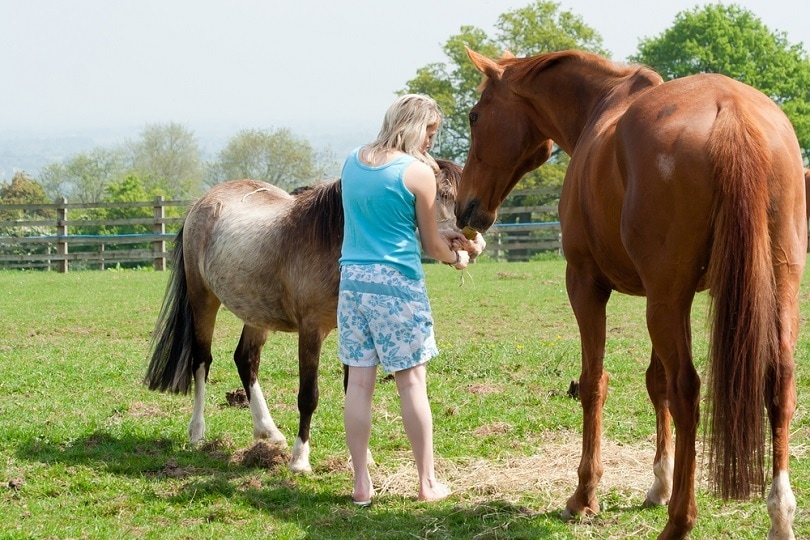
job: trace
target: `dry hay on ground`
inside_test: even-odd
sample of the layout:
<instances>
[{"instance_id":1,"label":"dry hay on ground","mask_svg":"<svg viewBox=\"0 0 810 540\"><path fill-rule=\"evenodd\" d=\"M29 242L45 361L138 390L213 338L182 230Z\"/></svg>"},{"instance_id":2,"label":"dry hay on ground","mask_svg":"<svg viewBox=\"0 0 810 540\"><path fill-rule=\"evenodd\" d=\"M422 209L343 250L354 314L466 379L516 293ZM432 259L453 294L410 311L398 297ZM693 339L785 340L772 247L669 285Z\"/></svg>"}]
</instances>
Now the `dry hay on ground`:
<instances>
[{"instance_id":1,"label":"dry hay on ground","mask_svg":"<svg viewBox=\"0 0 810 540\"><path fill-rule=\"evenodd\" d=\"M581 453L581 439L577 433L555 433L547 435L539 444L535 455L495 459L473 458L461 461L436 458L436 469L439 480L450 485L455 497L474 503L481 503L496 500L514 504L527 494L546 502L548 508L536 508L537 512L559 510L577 486L577 474ZM654 441L633 445L621 444L602 438L602 457L604 472L598 488L600 496L613 490L641 503L653 481L652 462L655 452ZM401 461L388 467L380 463L370 471L378 493L411 498L416 495L417 481L415 467L408 453L403 453ZM707 486L699 458L698 471L700 485Z\"/></svg>"}]
</instances>

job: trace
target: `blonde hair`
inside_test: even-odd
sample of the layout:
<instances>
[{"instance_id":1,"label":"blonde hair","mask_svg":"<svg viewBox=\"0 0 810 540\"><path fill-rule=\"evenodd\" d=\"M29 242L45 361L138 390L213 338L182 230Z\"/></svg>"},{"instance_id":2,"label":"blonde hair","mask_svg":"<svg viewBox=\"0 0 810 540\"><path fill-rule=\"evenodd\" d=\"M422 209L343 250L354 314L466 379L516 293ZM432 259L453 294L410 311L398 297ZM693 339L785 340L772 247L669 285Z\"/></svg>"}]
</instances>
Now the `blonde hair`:
<instances>
[{"instance_id":1,"label":"blonde hair","mask_svg":"<svg viewBox=\"0 0 810 540\"><path fill-rule=\"evenodd\" d=\"M442 114L436 101L427 96L419 94L406 94L399 97L388 109L385 115L382 126L376 140L366 147L367 157L372 160L378 152L390 150L397 150L413 156L430 166L434 171L438 171L438 166L434 158L422 150L428 127L435 125L438 131L442 122Z\"/></svg>"}]
</instances>

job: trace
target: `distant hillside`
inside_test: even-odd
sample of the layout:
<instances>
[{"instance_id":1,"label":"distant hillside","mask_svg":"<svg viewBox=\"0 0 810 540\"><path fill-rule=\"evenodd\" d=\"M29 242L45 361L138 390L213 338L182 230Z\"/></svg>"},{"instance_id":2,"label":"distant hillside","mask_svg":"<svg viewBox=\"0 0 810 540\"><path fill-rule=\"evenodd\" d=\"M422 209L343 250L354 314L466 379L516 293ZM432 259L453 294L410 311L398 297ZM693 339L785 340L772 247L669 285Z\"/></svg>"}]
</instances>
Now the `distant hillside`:
<instances>
[{"instance_id":1,"label":"distant hillside","mask_svg":"<svg viewBox=\"0 0 810 540\"><path fill-rule=\"evenodd\" d=\"M0 183L10 181L16 172L23 171L36 179L41 168L50 163L63 161L79 153L89 151L97 147L111 148L137 138L143 128L88 131L74 134L66 133L26 133L0 132ZM316 150L329 150L335 159L335 166L331 174L337 177L344 157L355 147L371 140L377 134L356 129L352 132L327 134L316 132L297 134L306 138ZM206 133L194 132L204 160L214 160L227 141L239 131L235 129L231 131L219 130Z\"/></svg>"}]
</instances>

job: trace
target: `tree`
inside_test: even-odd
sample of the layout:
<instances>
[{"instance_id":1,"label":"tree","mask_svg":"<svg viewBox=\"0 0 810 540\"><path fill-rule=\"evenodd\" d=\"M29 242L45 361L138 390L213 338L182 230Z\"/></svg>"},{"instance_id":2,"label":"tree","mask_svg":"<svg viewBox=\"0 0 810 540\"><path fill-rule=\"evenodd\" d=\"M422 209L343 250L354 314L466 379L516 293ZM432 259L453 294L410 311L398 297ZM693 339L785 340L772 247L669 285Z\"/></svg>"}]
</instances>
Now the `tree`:
<instances>
[{"instance_id":1,"label":"tree","mask_svg":"<svg viewBox=\"0 0 810 540\"><path fill-rule=\"evenodd\" d=\"M667 80L699 73L721 73L759 89L780 105L793 123L806 161L810 156L810 60L801 45L790 45L784 32L772 32L753 13L734 4L728 5L715 4L681 12L676 17L673 26L658 36L644 39L640 42L638 54L630 57L631 61L648 65L657 71Z\"/></svg>"},{"instance_id":2,"label":"tree","mask_svg":"<svg viewBox=\"0 0 810 540\"><path fill-rule=\"evenodd\" d=\"M129 144L129 157L131 172L143 180L145 190L152 192L159 192L177 199L190 198L201 194L203 190L203 175L204 169L200 154L200 150L193 133L178 123L148 125L140 135L140 139Z\"/></svg>"},{"instance_id":3,"label":"tree","mask_svg":"<svg viewBox=\"0 0 810 540\"><path fill-rule=\"evenodd\" d=\"M49 202L42 186L23 172L16 172L12 178L10 183L3 182L0 186L0 204L16 205L27 204L45 204ZM0 213L0 220L18 220L29 219L39 217L46 217L50 214L48 210L40 210L29 212L20 209L18 210L5 210Z\"/></svg>"},{"instance_id":4,"label":"tree","mask_svg":"<svg viewBox=\"0 0 810 540\"><path fill-rule=\"evenodd\" d=\"M52 200L62 196L73 202L91 203L100 202L104 197L108 184L124 175L125 169L120 151L101 148L96 148L86 153L80 153L61 163L54 162L47 165L40 171L40 181L46 193Z\"/></svg>"},{"instance_id":5,"label":"tree","mask_svg":"<svg viewBox=\"0 0 810 540\"><path fill-rule=\"evenodd\" d=\"M114 181L107 186L107 202L141 202L150 200L154 195L150 197L140 178L134 174L129 174L119 180ZM152 218L152 207L130 207L128 208L113 208L103 209L103 218L112 220L138 218ZM121 225L107 226L97 234L140 234L152 232L147 225L135 224L131 225Z\"/></svg>"},{"instance_id":6,"label":"tree","mask_svg":"<svg viewBox=\"0 0 810 540\"><path fill-rule=\"evenodd\" d=\"M441 157L461 162L465 161L469 143L468 113L477 101L476 89L481 81L481 74L466 57L465 46L491 57L499 57L506 50L517 56L529 56L557 50L582 49L604 55L610 54L602 48L602 38L596 31L586 26L580 17L568 11L560 11L560 4L549 1L537 1L527 6L501 15L496 23L497 35L491 39L481 30L472 26L462 26L460 33L449 38L443 49L449 59L449 63L434 63L419 69L415 78L406 83L406 87L401 93L411 92L427 94L436 99L442 109L445 120L435 152Z\"/></svg>"},{"instance_id":7,"label":"tree","mask_svg":"<svg viewBox=\"0 0 810 540\"><path fill-rule=\"evenodd\" d=\"M296 136L288 129L279 129L274 131L254 130L243 130L233 137L218 155L218 159L210 165L206 177L206 183L211 186L225 181L248 178L267 182L289 191L297 187L308 185L325 179L331 157L328 153L317 153L306 140Z\"/></svg>"}]
</instances>

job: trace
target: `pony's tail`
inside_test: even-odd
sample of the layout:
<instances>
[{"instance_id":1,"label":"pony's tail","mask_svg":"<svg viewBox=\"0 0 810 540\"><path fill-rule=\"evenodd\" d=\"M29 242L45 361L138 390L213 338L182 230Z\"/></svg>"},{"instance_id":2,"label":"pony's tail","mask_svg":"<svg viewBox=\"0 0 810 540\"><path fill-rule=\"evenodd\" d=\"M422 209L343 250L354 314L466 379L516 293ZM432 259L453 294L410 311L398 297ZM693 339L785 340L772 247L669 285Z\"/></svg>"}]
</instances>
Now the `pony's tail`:
<instances>
[{"instance_id":1,"label":"pony's tail","mask_svg":"<svg viewBox=\"0 0 810 540\"><path fill-rule=\"evenodd\" d=\"M191 386L193 371L193 353L194 326L192 312L188 297L183 252L183 231L182 226L177 235L173 252L173 265L172 276L167 286L163 304L150 342L151 359L143 382L152 390L166 391L187 394Z\"/></svg>"},{"instance_id":2,"label":"pony's tail","mask_svg":"<svg viewBox=\"0 0 810 540\"><path fill-rule=\"evenodd\" d=\"M753 492L764 493L765 398L764 393L767 367L778 355L779 320L768 221L768 154L763 133L739 111L732 107L720 109L710 137L708 150L713 161L717 190L714 205L714 236L708 273L711 297L712 326L710 347L708 396L710 440L710 479L715 492L724 498L749 498Z\"/></svg>"}]
</instances>

